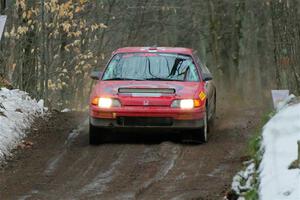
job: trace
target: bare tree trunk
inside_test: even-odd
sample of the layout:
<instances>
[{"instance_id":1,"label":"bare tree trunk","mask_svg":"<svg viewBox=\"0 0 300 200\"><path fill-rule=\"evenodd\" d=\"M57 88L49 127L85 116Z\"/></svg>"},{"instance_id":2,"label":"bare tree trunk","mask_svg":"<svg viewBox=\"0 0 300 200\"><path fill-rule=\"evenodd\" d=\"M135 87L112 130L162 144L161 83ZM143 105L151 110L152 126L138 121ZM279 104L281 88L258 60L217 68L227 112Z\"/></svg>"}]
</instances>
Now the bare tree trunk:
<instances>
[{"instance_id":1,"label":"bare tree trunk","mask_svg":"<svg viewBox=\"0 0 300 200\"><path fill-rule=\"evenodd\" d=\"M294 93L300 94L299 88L300 80L299 73L297 70L299 67L299 59L297 58L299 54L299 28L297 25L297 8L294 1L282 0L274 0L271 2L272 10L272 22L273 26L274 42L275 46L274 53L276 64L276 74L277 84L278 88L289 89Z\"/></svg>"},{"instance_id":2,"label":"bare tree trunk","mask_svg":"<svg viewBox=\"0 0 300 200\"><path fill-rule=\"evenodd\" d=\"M45 88L46 68L46 48L45 44L46 38L46 33L45 28L46 30L45 23L46 23L45 16L45 0L41 0L41 21L42 25L41 38L41 49L40 47L41 58L40 65L41 63L40 76L40 97L44 97L45 95Z\"/></svg>"},{"instance_id":3,"label":"bare tree trunk","mask_svg":"<svg viewBox=\"0 0 300 200\"><path fill-rule=\"evenodd\" d=\"M238 70L240 57L240 43L242 39L243 35L242 28L244 15L245 9L245 0L238 0L235 4L235 19L234 26L233 51L233 61L237 70L237 74L238 74Z\"/></svg>"}]
</instances>

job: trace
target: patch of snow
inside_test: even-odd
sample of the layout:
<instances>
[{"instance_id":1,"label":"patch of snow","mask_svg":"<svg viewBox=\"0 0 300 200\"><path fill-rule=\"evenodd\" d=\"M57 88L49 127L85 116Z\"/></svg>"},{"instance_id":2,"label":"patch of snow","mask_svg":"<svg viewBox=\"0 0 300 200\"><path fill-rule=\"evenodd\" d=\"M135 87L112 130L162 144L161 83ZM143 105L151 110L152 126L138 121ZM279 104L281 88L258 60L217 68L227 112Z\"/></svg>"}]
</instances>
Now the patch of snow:
<instances>
[{"instance_id":1,"label":"patch of snow","mask_svg":"<svg viewBox=\"0 0 300 200\"><path fill-rule=\"evenodd\" d=\"M264 126L263 131L262 147L264 152L261 164L260 165L260 186L259 194L261 200L296 200L300 199L300 169L289 170L288 168L291 163L297 159L297 141L300 140L300 104L297 104L288 106L288 102L294 97L291 96L278 107L279 112Z\"/></svg>"},{"instance_id":2,"label":"patch of snow","mask_svg":"<svg viewBox=\"0 0 300 200\"><path fill-rule=\"evenodd\" d=\"M43 108L42 112L47 112L48 110L48 108L44 106L44 100L42 99L37 102L39 103L37 103L40 108Z\"/></svg>"},{"instance_id":3,"label":"patch of snow","mask_svg":"<svg viewBox=\"0 0 300 200\"><path fill-rule=\"evenodd\" d=\"M178 176L177 176L175 180L178 181L184 180L186 177L185 173L183 172Z\"/></svg>"},{"instance_id":4,"label":"patch of snow","mask_svg":"<svg viewBox=\"0 0 300 200\"><path fill-rule=\"evenodd\" d=\"M71 112L71 109L66 108L60 111L63 113L70 112Z\"/></svg>"},{"instance_id":5,"label":"patch of snow","mask_svg":"<svg viewBox=\"0 0 300 200\"><path fill-rule=\"evenodd\" d=\"M234 176L232 184L232 190L235 191L236 194L241 195L241 199L243 194L243 193L253 189L254 175L256 171L255 164L253 161L251 163L247 162L249 163L245 170L243 170L239 172Z\"/></svg>"},{"instance_id":6,"label":"patch of snow","mask_svg":"<svg viewBox=\"0 0 300 200\"><path fill-rule=\"evenodd\" d=\"M276 108L277 113L278 112L283 109L289 106L289 104L288 106L289 102L291 102L295 97L296 96L292 94L290 95L285 99L283 101L279 102Z\"/></svg>"},{"instance_id":7,"label":"patch of snow","mask_svg":"<svg viewBox=\"0 0 300 200\"><path fill-rule=\"evenodd\" d=\"M26 92L19 90L9 90L5 88L1 88L0 91L0 161L4 159L5 157L10 155L11 150L15 148L18 144L26 135L25 131L30 127L34 119L37 117L43 116L44 112L47 110L44 106L44 102L42 101L37 102L36 100L31 98Z\"/></svg>"}]
</instances>

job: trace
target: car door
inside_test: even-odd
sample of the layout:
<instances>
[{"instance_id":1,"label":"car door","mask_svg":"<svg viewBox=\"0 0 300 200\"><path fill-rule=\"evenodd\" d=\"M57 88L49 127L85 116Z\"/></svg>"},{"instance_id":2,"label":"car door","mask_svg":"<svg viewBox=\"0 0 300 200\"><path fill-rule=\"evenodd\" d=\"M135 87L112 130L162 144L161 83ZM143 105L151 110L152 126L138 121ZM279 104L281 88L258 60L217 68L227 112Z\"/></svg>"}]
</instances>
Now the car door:
<instances>
[{"instance_id":1,"label":"car door","mask_svg":"<svg viewBox=\"0 0 300 200\"><path fill-rule=\"evenodd\" d=\"M215 110L216 104L215 106L216 98L216 89L213 80L212 80L213 78L211 73L205 64L203 64L203 63L197 55L194 55L197 64L200 70L201 75L202 79L205 83L205 88L208 101L208 115L209 119L212 117L215 111Z\"/></svg>"}]
</instances>

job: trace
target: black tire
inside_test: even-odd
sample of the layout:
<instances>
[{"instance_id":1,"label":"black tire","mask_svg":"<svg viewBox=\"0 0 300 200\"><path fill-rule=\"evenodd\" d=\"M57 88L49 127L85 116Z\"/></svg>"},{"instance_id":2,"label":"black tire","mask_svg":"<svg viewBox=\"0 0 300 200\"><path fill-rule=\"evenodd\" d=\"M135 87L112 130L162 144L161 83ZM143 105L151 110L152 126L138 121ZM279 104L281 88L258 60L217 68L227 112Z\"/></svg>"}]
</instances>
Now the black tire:
<instances>
[{"instance_id":1,"label":"black tire","mask_svg":"<svg viewBox=\"0 0 300 200\"><path fill-rule=\"evenodd\" d=\"M200 130L200 138L199 138L202 143L206 143L208 142L208 138L209 128L208 115L206 111L205 114L204 121L204 125Z\"/></svg>"},{"instance_id":2,"label":"black tire","mask_svg":"<svg viewBox=\"0 0 300 200\"><path fill-rule=\"evenodd\" d=\"M214 104L215 102L215 104L213 113L211 117L208 121L208 133L209 133L213 130L215 122L216 116L216 98Z\"/></svg>"},{"instance_id":3,"label":"black tire","mask_svg":"<svg viewBox=\"0 0 300 200\"><path fill-rule=\"evenodd\" d=\"M207 115L205 111L205 117L206 115L204 122L204 126L201 128L196 129L194 130L190 130L188 135L187 136L189 137L185 137L183 140L183 142L193 143L196 144L200 144L207 143L208 141L208 124Z\"/></svg>"},{"instance_id":4,"label":"black tire","mask_svg":"<svg viewBox=\"0 0 300 200\"><path fill-rule=\"evenodd\" d=\"M92 145L97 145L103 142L100 133L101 135L100 130L100 129L90 124L89 129L89 144Z\"/></svg>"}]
</instances>

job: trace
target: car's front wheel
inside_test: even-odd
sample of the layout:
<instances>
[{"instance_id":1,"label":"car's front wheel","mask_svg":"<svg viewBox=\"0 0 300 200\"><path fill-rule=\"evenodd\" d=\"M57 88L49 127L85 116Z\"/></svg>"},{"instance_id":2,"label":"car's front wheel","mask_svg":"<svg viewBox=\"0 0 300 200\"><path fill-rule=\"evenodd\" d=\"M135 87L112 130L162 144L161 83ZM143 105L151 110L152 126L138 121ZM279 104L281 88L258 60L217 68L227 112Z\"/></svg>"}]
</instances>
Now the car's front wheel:
<instances>
[{"instance_id":1,"label":"car's front wheel","mask_svg":"<svg viewBox=\"0 0 300 200\"><path fill-rule=\"evenodd\" d=\"M205 143L208 142L208 117L207 112L204 113L203 126L200 130L200 138L201 142Z\"/></svg>"},{"instance_id":2,"label":"car's front wheel","mask_svg":"<svg viewBox=\"0 0 300 200\"><path fill-rule=\"evenodd\" d=\"M190 142L198 144L205 143L208 141L208 119L206 111L204 114L203 125L203 127L198 129L190 130L188 135L185 136L183 140L185 142Z\"/></svg>"},{"instance_id":3,"label":"car's front wheel","mask_svg":"<svg viewBox=\"0 0 300 200\"><path fill-rule=\"evenodd\" d=\"M103 133L100 133L100 129L90 124L89 127L89 141L90 145L97 145L101 143L102 141L101 134Z\"/></svg>"}]
</instances>

